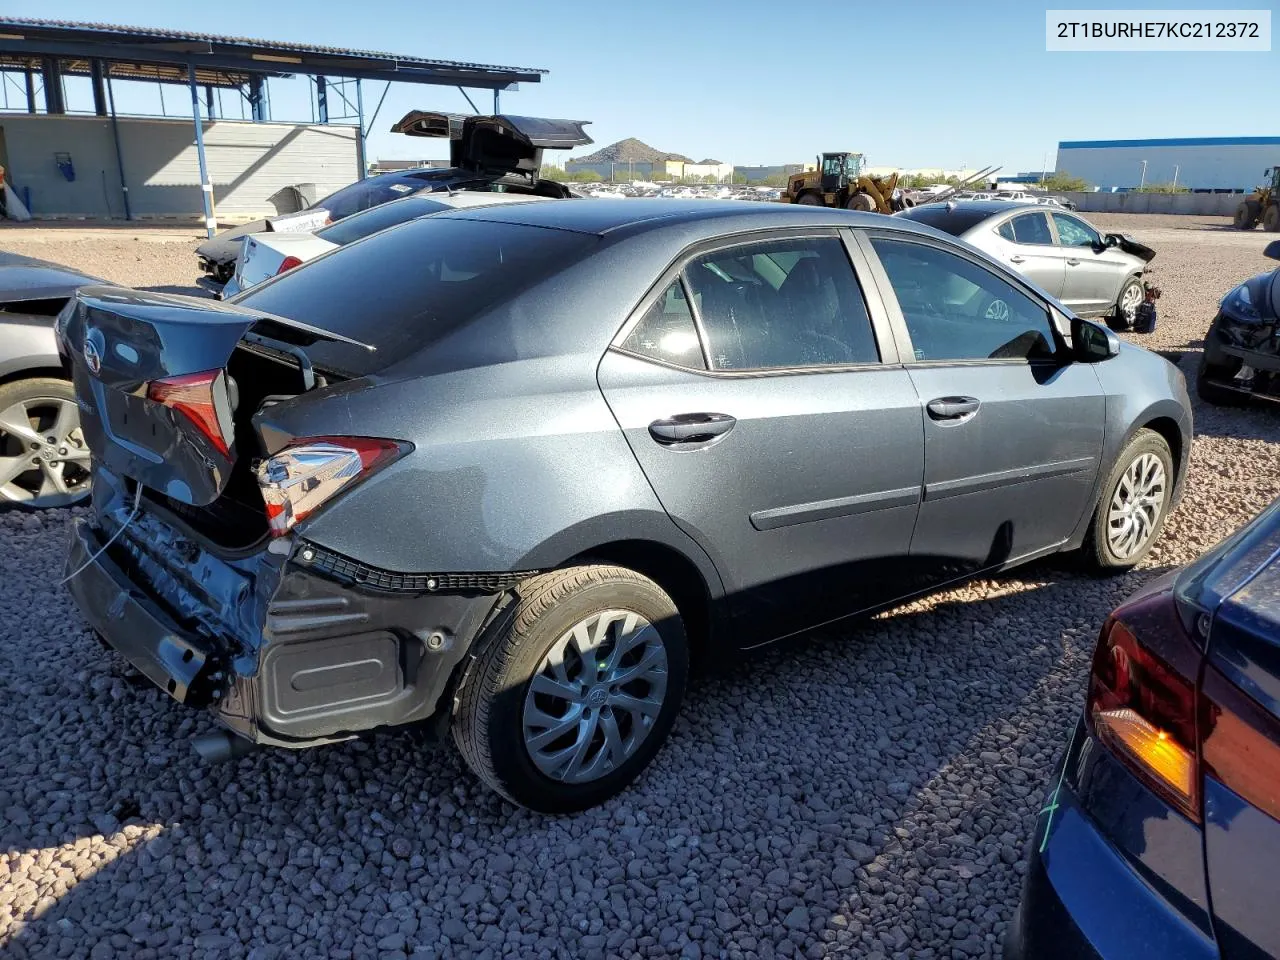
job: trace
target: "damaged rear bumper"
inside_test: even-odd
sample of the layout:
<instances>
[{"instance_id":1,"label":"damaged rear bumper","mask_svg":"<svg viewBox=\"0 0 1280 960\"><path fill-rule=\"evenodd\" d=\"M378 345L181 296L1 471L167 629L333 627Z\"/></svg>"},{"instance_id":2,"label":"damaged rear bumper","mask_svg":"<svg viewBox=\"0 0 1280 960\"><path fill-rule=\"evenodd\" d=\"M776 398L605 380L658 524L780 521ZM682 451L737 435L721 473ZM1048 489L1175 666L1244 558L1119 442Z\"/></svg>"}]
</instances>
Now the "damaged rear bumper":
<instances>
[{"instance_id":1,"label":"damaged rear bumper","mask_svg":"<svg viewBox=\"0 0 1280 960\"><path fill-rule=\"evenodd\" d=\"M77 605L97 633L158 687L185 705L210 709L228 729L257 744L302 747L349 739L371 730L446 717L452 678L497 603L498 593L471 589L454 593L372 589L310 565L300 555L316 556L316 550L298 540L287 553L222 558L145 509L104 551L109 532L86 520L76 520L72 533L67 570L80 570L67 584Z\"/></svg>"}]
</instances>

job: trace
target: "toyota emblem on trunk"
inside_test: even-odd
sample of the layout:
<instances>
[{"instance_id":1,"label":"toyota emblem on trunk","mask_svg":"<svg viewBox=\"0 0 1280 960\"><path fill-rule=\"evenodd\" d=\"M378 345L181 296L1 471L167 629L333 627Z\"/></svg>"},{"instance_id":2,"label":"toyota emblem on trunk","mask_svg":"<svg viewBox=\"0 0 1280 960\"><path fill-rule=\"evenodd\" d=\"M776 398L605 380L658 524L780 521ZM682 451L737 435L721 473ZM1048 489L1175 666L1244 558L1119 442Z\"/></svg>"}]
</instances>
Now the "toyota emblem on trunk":
<instances>
[{"instance_id":1,"label":"toyota emblem on trunk","mask_svg":"<svg viewBox=\"0 0 1280 960\"><path fill-rule=\"evenodd\" d=\"M102 363L102 358L98 346L91 340L86 340L83 347L83 354L87 367L91 373L95 375L99 373Z\"/></svg>"}]
</instances>

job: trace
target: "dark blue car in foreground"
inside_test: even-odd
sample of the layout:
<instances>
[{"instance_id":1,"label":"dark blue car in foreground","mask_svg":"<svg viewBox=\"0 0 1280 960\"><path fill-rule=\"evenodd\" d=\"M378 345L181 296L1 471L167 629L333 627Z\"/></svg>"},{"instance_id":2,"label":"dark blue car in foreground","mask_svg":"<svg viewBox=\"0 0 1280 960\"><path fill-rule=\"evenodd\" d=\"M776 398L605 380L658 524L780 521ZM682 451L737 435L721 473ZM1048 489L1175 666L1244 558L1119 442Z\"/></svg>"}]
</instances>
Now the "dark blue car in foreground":
<instances>
[{"instance_id":1,"label":"dark blue car in foreground","mask_svg":"<svg viewBox=\"0 0 1280 960\"><path fill-rule=\"evenodd\" d=\"M1113 612L1104 625L1094 659L1085 714L1074 731L1039 818L1021 905L1005 939L1007 958L1225 958L1247 960L1280 955L1280 621L1280 506L1280 501L1192 565L1156 580Z\"/></svg>"}]
</instances>

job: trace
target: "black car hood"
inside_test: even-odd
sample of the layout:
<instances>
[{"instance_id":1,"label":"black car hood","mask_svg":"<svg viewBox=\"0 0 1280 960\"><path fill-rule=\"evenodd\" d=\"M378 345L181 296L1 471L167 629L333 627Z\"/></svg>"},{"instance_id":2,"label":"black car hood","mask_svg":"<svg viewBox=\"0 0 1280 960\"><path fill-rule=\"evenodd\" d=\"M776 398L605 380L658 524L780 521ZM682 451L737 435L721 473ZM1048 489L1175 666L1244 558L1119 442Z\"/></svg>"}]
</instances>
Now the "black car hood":
<instances>
[{"instance_id":1,"label":"black car hood","mask_svg":"<svg viewBox=\"0 0 1280 960\"><path fill-rule=\"evenodd\" d=\"M88 284L102 283L102 280L54 263L13 253L0 252L0 304L10 304L24 301L62 299L69 298L78 287Z\"/></svg>"},{"instance_id":2,"label":"black car hood","mask_svg":"<svg viewBox=\"0 0 1280 960\"><path fill-rule=\"evenodd\" d=\"M1123 251L1139 258L1148 263L1156 256L1156 252L1150 247L1140 242L1127 234L1111 233L1105 236L1116 238L1116 246Z\"/></svg>"}]
</instances>

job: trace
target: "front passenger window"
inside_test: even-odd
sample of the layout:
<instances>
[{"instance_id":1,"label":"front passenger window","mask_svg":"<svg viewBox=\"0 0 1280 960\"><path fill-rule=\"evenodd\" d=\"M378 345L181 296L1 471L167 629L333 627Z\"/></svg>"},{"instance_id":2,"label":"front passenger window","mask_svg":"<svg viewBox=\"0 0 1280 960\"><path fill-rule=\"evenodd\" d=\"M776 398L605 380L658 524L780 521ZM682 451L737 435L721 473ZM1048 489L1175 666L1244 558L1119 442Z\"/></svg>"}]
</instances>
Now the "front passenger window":
<instances>
[{"instance_id":1,"label":"front passenger window","mask_svg":"<svg viewBox=\"0 0 1280 960\"><path fill-rule=\"evenodd\" d=\"M1054 213L1053 217L1061 245L1075 247L1092 247L1102 245L1098 233L1078 219L1062 214Z\"/></svg>"},{"instance_id":2,"label":"front passenger window","mask_svg":"<svg viewBox=\"0 0 1280 960\"><path fill-rule=\"evenodd\" d=\"M873 237L872 243L896 296L918 361L1001 359L1048 360L1056 355L1056 342L1046 307L991 271L953 253L931 245Z\"/></svg>"}]
</instances>

